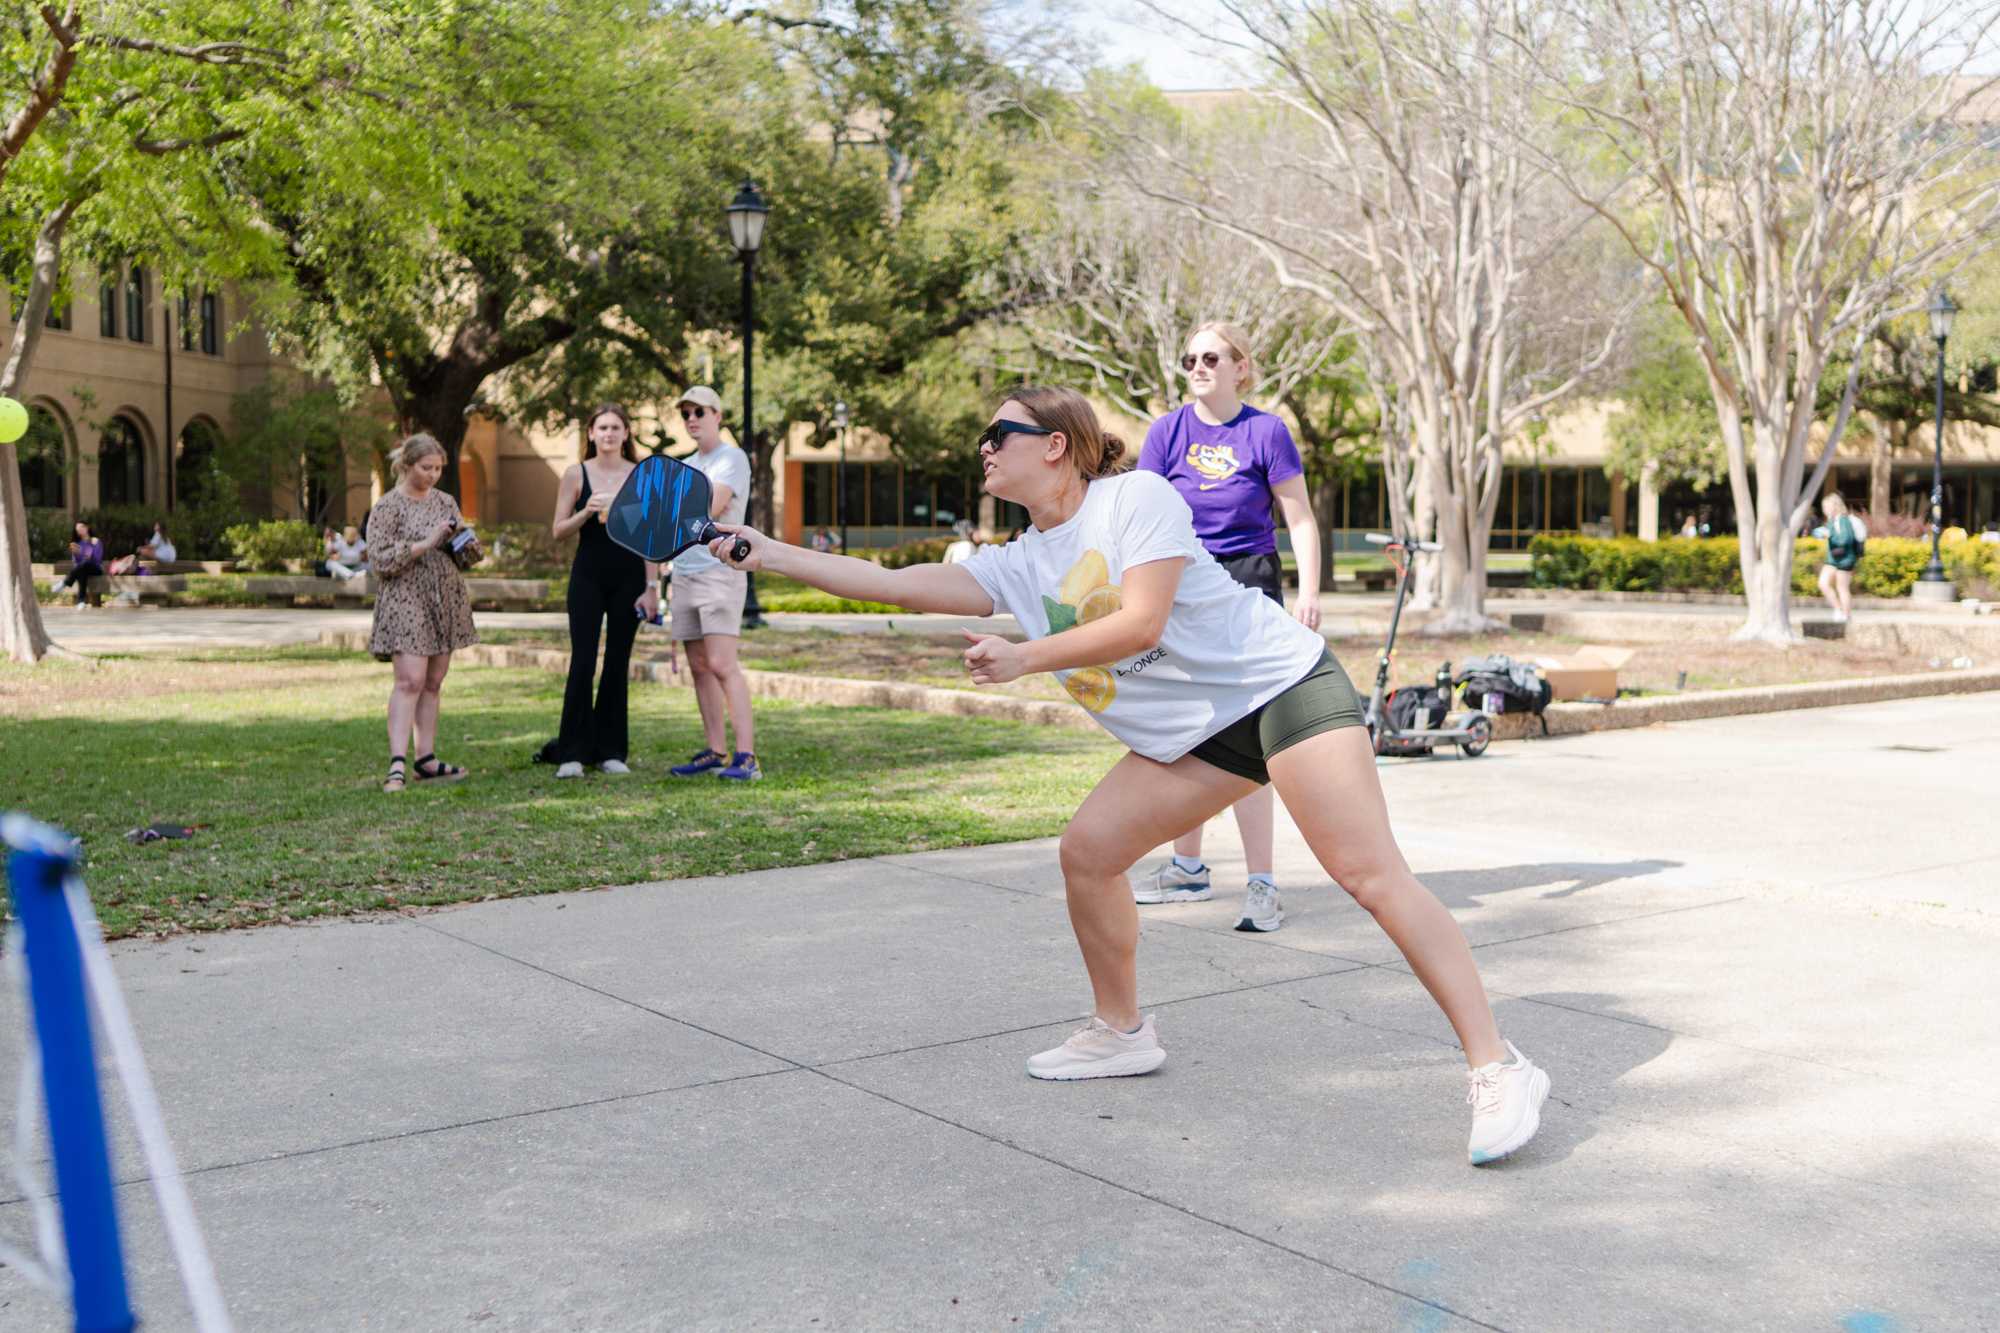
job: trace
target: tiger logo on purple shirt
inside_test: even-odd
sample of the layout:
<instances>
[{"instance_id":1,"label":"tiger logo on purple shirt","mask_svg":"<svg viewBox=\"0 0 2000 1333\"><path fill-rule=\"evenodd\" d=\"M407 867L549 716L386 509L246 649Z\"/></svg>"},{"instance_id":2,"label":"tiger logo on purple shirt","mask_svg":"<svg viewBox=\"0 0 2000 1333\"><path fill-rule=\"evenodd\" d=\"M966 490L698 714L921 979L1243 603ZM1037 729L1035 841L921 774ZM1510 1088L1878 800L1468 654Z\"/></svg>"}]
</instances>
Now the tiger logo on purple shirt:
<instances>
[{"instance_id":1,"label":"tiger logo on purple shirt","mask_svg":"<svg viewBox=\"0 0 2000 1333\"><path fill-rule=\"evenodd\" d=\"M1242 466L1231 445L1192 443L1187 452L1187 463L1205 479L1198 489L1205 491L1220 485L1238 472Z\"/></svg>"}]
</instances>

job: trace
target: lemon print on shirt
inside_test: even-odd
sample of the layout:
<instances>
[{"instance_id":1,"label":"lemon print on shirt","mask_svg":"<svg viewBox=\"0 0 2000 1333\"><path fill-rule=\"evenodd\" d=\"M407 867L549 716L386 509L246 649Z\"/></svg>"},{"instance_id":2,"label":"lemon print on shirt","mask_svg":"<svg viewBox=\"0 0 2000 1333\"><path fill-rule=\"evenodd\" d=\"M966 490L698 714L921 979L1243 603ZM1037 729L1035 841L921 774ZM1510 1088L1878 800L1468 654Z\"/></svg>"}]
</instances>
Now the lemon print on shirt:
<instances>
[{"instance_id":1,"label":"lemon print on shirt","mask_svg":"<svg viewBox=\"0 0 2000 1333\"><path fill-rule=\"evenodd\" d=\"M1210 490L1226 481L1241 469L1242 465L1236 457L1232 446L1225 444L1196 444L1190 445L1186 456L1188 464L1204 479L1198 489Z\"/></svg>"},{"instance_id":2,"label":"lemon print on shirt","mask_svg":"<svg viewBox=\"0 0 2000 1333\"><path fill-rule=\"evenodd\" d=\"M1100 550L1086 549L1060 580L1057 598L1042 596L1051 635L1104 618L1122 608L1122 590L1110 581L1108 561ZM1072 671L1062 684L1077 702L1092 712L1103 712L1116 697L1116 682L1111 672L1102 666L1089 666Z\"/></svg>"}]
</instances>

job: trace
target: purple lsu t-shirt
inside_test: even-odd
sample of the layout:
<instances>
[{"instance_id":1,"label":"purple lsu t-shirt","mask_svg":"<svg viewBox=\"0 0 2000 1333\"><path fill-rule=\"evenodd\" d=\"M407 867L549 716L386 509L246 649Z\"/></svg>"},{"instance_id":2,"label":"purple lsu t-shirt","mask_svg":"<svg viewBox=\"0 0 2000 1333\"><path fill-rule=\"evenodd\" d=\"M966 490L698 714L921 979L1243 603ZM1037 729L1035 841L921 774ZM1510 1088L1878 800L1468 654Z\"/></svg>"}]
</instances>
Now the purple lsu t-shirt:
<instances>
[{"instance_id":1,"label":"purple lsu t-shirt","mask_svg":"<svg viewBox=\"0 0 2000 1333\"><path fill-rule=\"evenodd\" d=\"M1211 555L1222 558L1277 552L1272 487L1304 472L1301 457L1282 419L1245 404L1227 424L1209 425L1200 419L1193 404L1187 404L1156 420L1149 429L1136 466L1168 478L1193 512L1196 533Z\"/></svg>"}]
</instances>

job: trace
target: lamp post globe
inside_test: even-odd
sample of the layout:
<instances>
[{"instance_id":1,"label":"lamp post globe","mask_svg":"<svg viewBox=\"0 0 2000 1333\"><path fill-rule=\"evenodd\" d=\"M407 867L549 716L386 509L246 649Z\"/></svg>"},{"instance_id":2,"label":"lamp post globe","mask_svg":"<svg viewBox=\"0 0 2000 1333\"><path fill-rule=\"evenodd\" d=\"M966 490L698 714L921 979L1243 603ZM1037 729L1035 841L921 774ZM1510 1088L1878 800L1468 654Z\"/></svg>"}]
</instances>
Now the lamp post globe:
<instances>
[{"instance_id":1,"label":"lamp post globe","mask_svg":"<svg viewBox=\"0 0 2000 1333\"><path fill-rule=\"evenodd\" d=\"M1942 440L1944 425L1945 361L1947 343L1958 308L1944 287L1939 287L1926 311L1936 348L1935 411L1933 439L1933 482L1930 498L1931 555L1911 592L1916 600L1947 602L1953 599L1954 593L1941 560L1942 502Z\"/></svg>"}]
</instances>

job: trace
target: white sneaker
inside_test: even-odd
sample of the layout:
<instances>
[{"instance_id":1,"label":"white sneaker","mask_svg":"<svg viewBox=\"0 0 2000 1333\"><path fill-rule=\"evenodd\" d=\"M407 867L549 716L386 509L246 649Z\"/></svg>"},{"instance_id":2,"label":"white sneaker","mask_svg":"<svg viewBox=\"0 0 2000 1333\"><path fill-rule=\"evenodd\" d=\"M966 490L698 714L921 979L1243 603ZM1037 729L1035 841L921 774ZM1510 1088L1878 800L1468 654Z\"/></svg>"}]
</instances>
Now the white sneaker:
<instances>
[{"instance_id":1,"label":"white sneaker","mask_svg":"<svg viewBox=\"0 0 2000 1333\"><path fill-rule=\"evenodd\" d=\"M1152 904L1205 901L1212 897L1209 868L1205 865L1195 872L1183 871L1170 856L1151 876L1133 884L1134 901L1139 904Z\"/></svg>"},{"instance_id":2,"label":"white sneaker","mask_svg":"<svg viewBox=\"0 0 2000 1333\"><path fill-rule=\"evenodd\" d=\"M1477 1165L1496 1161L1525 1145L1538 1131L1540 1109L1550 1090L1550 1077L1507 1042L1505 1046L1514 1059L1506 1064L1496 1062L1468 1072L1467 1103L1473 1107L1473 1123L1468 1150L1470 1164Z\"/></svg>"},{"instance_id":3,"label":"white sneaker","mask_svg":"<svg viewBox=\"0 0 2000 1333\"><path fill-rule=\"evenodd\" d=\"M1122 1034L1094 1016L1090 1022L1057 1047L1031 1056L1026 1065L1029 1076L1047 1080L1069 1080L1146 1074L1160 1067L1167 1057L1157 1038L1153 1016L1147 1016L1136 1033Z\"/></svg>"},{"instance_id":4,"label":"white sneaker","mask_svg":"<svg viewBox=\"0 0 2000 1333\"><path fill-rule=\"evenodd\" d=\"M622 760L610 759L602 762L599 766L602 772L612 775L629 775L632 771Z\"/></svg>"},{"instance_id":5,"label":"white sneaker","mask_svg":"<svg viewBox=\"0 0 2000 1333\"><path fill-rule=\"evenodd\" d=\"M1278 891L1275 886L1257 880L1247 882L1245 898L1235 930L1244 931L1269 932L1277 930L1283 921L1284 915Z\"/></svg>"},{"instance_id":6,"label":"white sneaker","mask_svg":"<svg viewBox=\"0 0 2000 1333\"><path fill-rule=\"evenodd\" d=\"M584 773L584 767L580 762L570 761L561 764L557 769L555 775L556 779L573 779L582 777Z\"/></svg>"}]
</instances>

